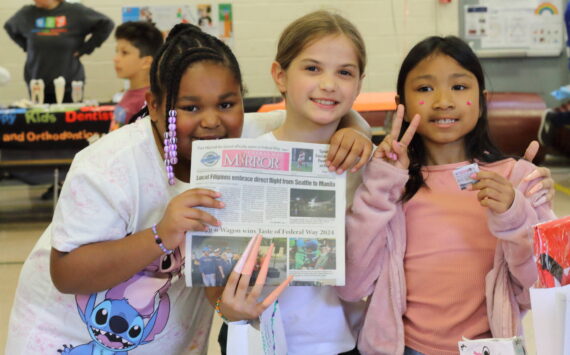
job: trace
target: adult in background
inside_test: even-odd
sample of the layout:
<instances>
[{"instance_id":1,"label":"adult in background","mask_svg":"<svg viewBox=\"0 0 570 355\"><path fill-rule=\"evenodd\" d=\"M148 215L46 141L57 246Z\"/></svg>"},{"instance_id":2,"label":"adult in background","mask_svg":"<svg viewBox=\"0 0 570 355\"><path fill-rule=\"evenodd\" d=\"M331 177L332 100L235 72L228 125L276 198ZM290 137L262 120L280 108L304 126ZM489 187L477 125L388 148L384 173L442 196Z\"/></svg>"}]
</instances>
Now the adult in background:
<instances>
[{"instance_id":1,"label":"adult in background","mask_svg":"<svg viewBox=\"0 0 570 355\"><path fill-rule=\"evenodd\" d=\"M85 54L90 54L106 40L114 28L114 23L109 17L78 3L68 3L63 0L34 0L34 5L27 5L23 7L6 22L4 27L8 34L27 54L24 70L24 79L29 87L30 79L43 79L45 85L44 94L44 103L55 103L55 89L52 80L61 75L66 79L64 102L71 102L71 81L85 81L84 67L80 61L80 57Z\"/></svg>"}]
</instances>

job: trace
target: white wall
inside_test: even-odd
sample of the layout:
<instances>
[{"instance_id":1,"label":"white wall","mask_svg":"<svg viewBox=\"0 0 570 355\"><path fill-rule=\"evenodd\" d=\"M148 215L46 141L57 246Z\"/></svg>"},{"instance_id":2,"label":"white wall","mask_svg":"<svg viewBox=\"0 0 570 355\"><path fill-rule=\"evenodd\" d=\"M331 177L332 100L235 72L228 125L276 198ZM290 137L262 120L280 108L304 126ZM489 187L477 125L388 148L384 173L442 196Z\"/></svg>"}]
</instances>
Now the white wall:
<instances>
[{"instance_id":1,"label":"white wall","mask_svg":"<svg viewBox=\"0 0 570 355\"><path fill-rule=\"evenodd\" d=\"M225 0L233 4L235 45L234 50L241 66L249 96L278 96L277 92L269 75L270 64L275 54L277 40L283 28L297 17L317 9L330 9L338 12L354 22L360 30L366 42L368 54L368 63L363 91L393 91L400 62L407 51L413 44L429 35L458 35L458 0L454 0L451 4L440 4L438 0L329 0L325 1L309 0ZM116 78L112 63L115 41L112 37L90 55L82 58L86 71L87 80L85 98L109 102L114 93L122 89L123 82ZM24 52L16 46L2 28L0 36L0 64L11 72L12 79L9 84L0 88L0 103L5 105L28 96L23 79ZM118 25L121 21L121 6L127 6L189 4L185 2L150 0L139 2L120 0L83 0L82 3L110 16ZM0 23L2 24L24 4L32 4L32 1L2 0L0 4ZM194 3L208 3L201 0Z\"/></svg>"}]
</instances>

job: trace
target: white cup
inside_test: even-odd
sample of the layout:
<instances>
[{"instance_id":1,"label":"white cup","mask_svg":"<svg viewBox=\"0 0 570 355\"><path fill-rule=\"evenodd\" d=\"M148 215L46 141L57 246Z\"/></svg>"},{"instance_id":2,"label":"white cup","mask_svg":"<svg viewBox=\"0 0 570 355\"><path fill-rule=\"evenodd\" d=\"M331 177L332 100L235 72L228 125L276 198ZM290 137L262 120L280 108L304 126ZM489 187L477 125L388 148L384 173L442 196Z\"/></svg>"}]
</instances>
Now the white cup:
<instances>
[{"instance_id":1,"label":"white cup","mask_svg":"<svg viewBox=\"0 0 570 355\"><path fill-rule=\"evenodd\" d=\"M71 85L72 89L72 100L75 104L76 103L82 102L83 98L83 81L72 81Z\"/></svg>"},{"instance_id":2,"label":"white cup","mask_svg":"<svg viewBox=\"0 0 570 355\"><path fill-rule=\"evenodd\" d=\"M62 104L63 102L65 91L65 86L66 82L64 77L60 76L53 80L53 82L55 89L56 100L57 104Z\"/></svg>"}]
</instances>

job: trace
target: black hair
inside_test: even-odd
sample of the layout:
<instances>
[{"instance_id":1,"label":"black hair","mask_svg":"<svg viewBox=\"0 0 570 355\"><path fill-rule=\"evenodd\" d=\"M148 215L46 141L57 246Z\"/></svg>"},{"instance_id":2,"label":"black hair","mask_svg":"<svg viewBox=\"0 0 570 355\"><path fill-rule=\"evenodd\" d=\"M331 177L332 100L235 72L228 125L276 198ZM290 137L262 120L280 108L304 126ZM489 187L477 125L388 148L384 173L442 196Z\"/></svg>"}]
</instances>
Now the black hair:
<instances>
[{"instance_id":1,"label":"black hair","mask_svg":"<svg viewBox=\"0 0 570 355\"><path fill-rule=\"evenodd\" d=\"M444 54L454 59L457 63L470 72L476 77L479 89L480 116L473 130L466 135L464 140L466 153L470 161L478 160L484 163L491 163L502 159L506 157L491 140L488 128L487 105L485 95L485 88L484 73L479 60L469 45L459 38L454 36L441 37L436 35L425 39L415 45L407 55L402 64L397 78L397 92L401 103L405 105L405 83L408 75L421 61L435 54ZM427 164L427 158L423 142L420 136L416 134L410 143L408 150L410 160L409 171L409 178L401 201L409 201L415 194L425 183L421 170L421 167ZM409 122L404 121L401 128L402 135L409 126Z\"/></svg>"},{"instance_id":2,"label":"black hair","mask_svg":"<svg viewBox=\"0 0 570 355\"><path fill-rule=\"evenodd\" d=\"M115 39L122 39L131 43L134 47L138 49L140 53L140 57L150 56L154 57L158 52L163 42L163 36L160 30L152 23L144 21L133 21L124 23L118 26L115 31Z\"/></svg>"},{"instance_id":3,"label":"black hair","mask_svg":"<svg viewBox=\"0 0 570 355\"><path fill-rule=\"evenodd\" d=\"M165 117L168 117L169 110L174 109L179 89L181 77L190 66L199 62L207 61L221 64L231 70L243 94L244 90L240 68L236 58L229 47L219 39L202 31L195 25L185 23L174 25L164 43L153 61L150 72L150 92L160 101L165 100ZM143 108L136 116L148 115L148 108Z\"/></svg>"}]
</instances>

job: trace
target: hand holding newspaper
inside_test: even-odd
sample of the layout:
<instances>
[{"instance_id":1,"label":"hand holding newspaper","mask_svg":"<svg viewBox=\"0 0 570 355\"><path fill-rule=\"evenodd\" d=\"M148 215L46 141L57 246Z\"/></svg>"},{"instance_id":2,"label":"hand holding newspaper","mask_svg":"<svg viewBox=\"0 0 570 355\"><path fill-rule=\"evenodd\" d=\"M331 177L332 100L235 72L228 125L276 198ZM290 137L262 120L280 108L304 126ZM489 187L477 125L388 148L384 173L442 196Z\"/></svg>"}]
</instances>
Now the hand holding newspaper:
<instances>
[{"instance_id":1,"label":"hand holding newspaper","mask_svg":"<svg viewBox=\"0 0 570 355\"><path fill-rule=\"evenodd\" d=\"M193 188L207 188L219 192L226 207L222 209L203 209L221 221L222 226L211 226L207 232L188 232L186 242L186 282L188 286L222 286L227 283L231 273L249 241L251 235L262 234L264 238L258 240L260 253L267 255L272 243L273 256L267 268L266 284L276 286L292 275L296 278L292 285L344 285L344 230L346 175L339 175L329 171L325 163L329 145L292 142L281 142L245 139L225 139L213 141L197 141L193 143L190 181ZM260 276L261 259L256 258L252 263L251 284Z\"/></svg>"}]
</instances>

